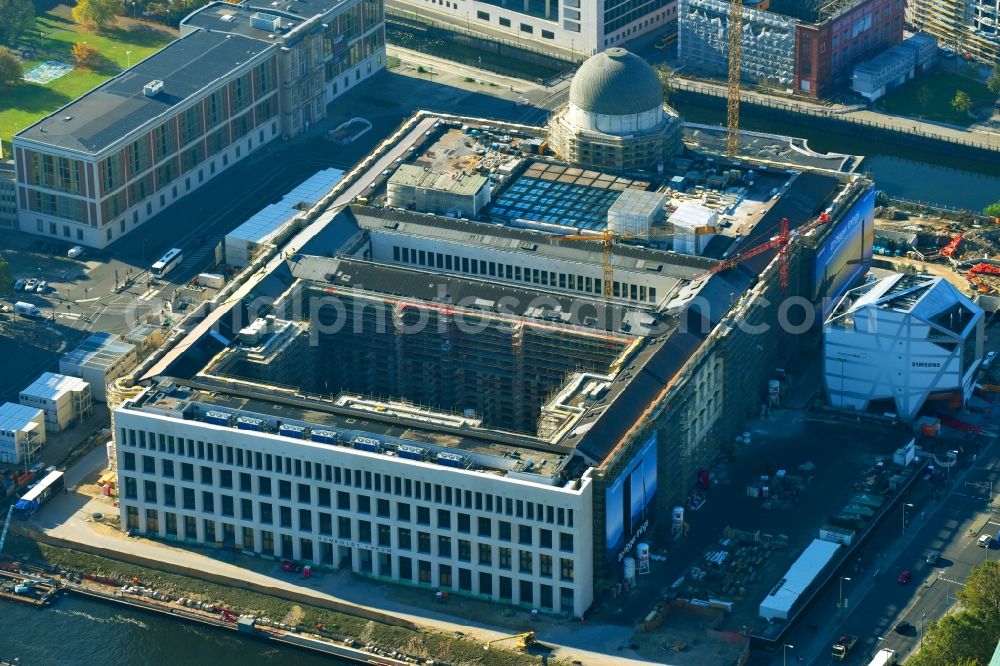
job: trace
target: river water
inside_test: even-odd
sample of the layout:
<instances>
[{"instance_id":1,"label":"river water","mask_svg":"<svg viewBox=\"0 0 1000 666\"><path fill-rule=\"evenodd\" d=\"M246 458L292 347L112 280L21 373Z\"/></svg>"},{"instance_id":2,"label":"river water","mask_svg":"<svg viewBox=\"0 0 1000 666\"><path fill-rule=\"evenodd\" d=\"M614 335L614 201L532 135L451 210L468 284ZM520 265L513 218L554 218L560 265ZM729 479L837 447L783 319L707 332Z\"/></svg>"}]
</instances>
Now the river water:
<instances>
[{"instance_id":1,"label":"river water","mask_svg":"<svg viewBox=\"0 0 1000 666\"><path fill-rule=\"evenodd\" d=\"M917 149L894 144L890 141L879 141L860 139L849 135L816 130L805 125L780 122L745 113L741 119L741 127L750 130L807 138L809 147L818 152L833 152L866 156L861 169L869 169L877 187L892 196L948 207L979 211L989 204L1000 200L1000 152L991 162L967 160L950 155L946 143L937 151ZM724 100L719 100L719 105L710 107L686 103L678 104L677 109L687 121L708 124L725 124Z\"/></svg>"},{"instance_id":2,"label":"river water","mask_svg":"<svg viewBox=\"0 0 1000 666\"><path fill-rule=\"evenodd\" d=\"M12 661L17 657L23 666L100 666L104 664L139 666L147 665L166 666L208 665L213 666L274 666L280 664L293 664L297 666L328 666L349 663L330 657L238 636L212 628L180 621L111 604L72 596L62 596L49 607L41 609L9 601L0 601L0 659Z\"/></svg>"}]
</instances>

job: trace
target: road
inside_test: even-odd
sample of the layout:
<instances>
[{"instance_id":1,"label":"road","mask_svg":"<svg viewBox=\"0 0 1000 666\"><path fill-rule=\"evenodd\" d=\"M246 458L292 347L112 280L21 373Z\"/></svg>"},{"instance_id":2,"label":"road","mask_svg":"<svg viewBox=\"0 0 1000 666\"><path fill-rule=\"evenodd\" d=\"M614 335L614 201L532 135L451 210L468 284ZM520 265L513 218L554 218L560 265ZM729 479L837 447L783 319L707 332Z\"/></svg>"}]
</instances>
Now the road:
<instances>
[{"instance_id":1,"label":"road","mask_svg":"<svg viewBox=\"0 0 1000 666\"><path fill-rule=\"evenodd\" d=\"M811 664L866 664L874 652L882 648L893 648L902 659L919 645L921 621L926 624L941 617L954 603L956 594L973 567L988 557L1000 557L999 552L978 547L974 536L968 536L968 528L979 518L990 520L983 533L996 533L1000 528L1000 516L987 511L987 485L991 479L1000 490L1000 446L992 442L973 464L970 455L953 470L951 481L940 484L946 491L941 499L933 499L933 483L921 480L907 498L906 528L901 510L890 515L872 542L864 550L858 562L843 571L844 618L838 622L839 585L831 585L786 639L789 654ZM859 644L846 661L838 662L830 658L830 648L839 635L859 636ZM772 656L755 658L752 663L775 664L785 662L780 652ZM939 550L943 555L935 566L926 563L927 555L933 550ZM892 631L903 619L914 627L903 634ZM913 578L906 585L896 582L903 570L910 570Z\"/></svg>"}]
</instances>

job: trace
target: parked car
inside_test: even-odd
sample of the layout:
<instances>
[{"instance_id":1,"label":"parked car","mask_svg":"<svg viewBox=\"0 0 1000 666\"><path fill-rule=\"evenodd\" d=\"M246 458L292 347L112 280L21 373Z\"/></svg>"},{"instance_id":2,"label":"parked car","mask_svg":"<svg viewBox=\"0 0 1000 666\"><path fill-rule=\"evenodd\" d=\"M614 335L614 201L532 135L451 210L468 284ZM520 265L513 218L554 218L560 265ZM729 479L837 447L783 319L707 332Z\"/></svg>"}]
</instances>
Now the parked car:
<instances>
[{"instance_id":1,"label":"parked car","mask_svg":"<svg viewBox=\"0 0 1000 666\"><path fill-rule=\"evenodd\" d=\"M35 289L36 293L46 293L48 286L47 280L40 280L37 285Z\"/></svg>"},{"instance_id":2,"label":"parked car","mask_svg":"<svg viewBox=\"0 0 1000 666\"><path fill-rule=\"evenodd\" d=\"M986 355L982 363L982 368L987 369L990 367L994 360L997 355L997 351L989 351Z\"/></svg>"},{"instance_id":3,"label":"parked car","mask_svg":"<svg viewBox=\"0 0 1000 666\"><path fill-rule=\"evenodd\" d=\"M301 566L294 562L287 560L281 561L281 567L284 571L289 572L297 573L302 570Z\"/></svg>"},{"instance_id":4,"label":"parked car","mask_svg":"<svg viewBox=\"0 0 1000 666\"><path fill-rule=\"evenodd\" d=\"M910 582L912 575L910 570L904 570L896 581L900 584L906 584Z\"/></svg>"},{"instance_id":5,"label":"parked car","mask_svg":"<svg viewBox=\"0 0 1000 666\"><path fill-rule=\"evenodd\" d=\"M988 534L983 534L985 535L980 536L977 542L978 546L985 548L990 548L993 540L992 536Z\"/></svg>"},{"instance_id":6,"label":"parked car","mask_svg":"<svg viewBox=\"0 0 1000 666\"><path fill-rule=\"evenodd\" d=\"M14 284L14 290L16 291L22 291L25 285L25 280L23 279L17 279Z\"/></svg>"},{"instance_id":7,"label":"parked car","mask_svg":"<svg viewBox=\"0 0 1000 666\"><path fill-rule=\"evenodd\" d=\"M78 245L73 247L67 252L67 256L72 259L78 258L84 253L85 249L81 246Z\"/></svg>"},{"instance_id":8,"label":"parked car","mask_svg":"<svg viewBox=\"0 0 1000 666\"><path fill-rule=\"evenodd\" d=\"M906 635L910 634L914 628L914 626L905 620L901 621L895 626L894 631L899 634Z\"/></svg>"},{"instance_id":9,"label":"parked car","mask_svg":"<svg viewBox=\"0 0 1000 666\"><path fill-rule=\"evenodd\" d=\"M940 558L941 554L939 550L932 550L929 554L926 560L927 564L932 565L932 566L937 564Z\"/></svg>"},{"instance_id":10,"label":"parked car","mask_svg":"<svg viewBox=\"0 0 1000 666\"><path fill-rule=\"evenodd\" d=\"M38 280L34 278L29 278L26 282L24 286L24 290L28 292L34 292L38 284Z\"/></svg>"}]
</instances>

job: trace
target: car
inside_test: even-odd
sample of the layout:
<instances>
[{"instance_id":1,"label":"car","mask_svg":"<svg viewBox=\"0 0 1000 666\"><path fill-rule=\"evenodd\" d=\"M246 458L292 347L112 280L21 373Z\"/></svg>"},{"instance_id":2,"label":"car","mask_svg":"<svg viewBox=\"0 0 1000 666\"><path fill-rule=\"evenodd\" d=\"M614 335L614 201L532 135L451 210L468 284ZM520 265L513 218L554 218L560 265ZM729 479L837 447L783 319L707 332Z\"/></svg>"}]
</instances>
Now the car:
<instances>
[{"instance_id":1,"label":"car","mask_svg":"<svg viewBox=\"0 0 1000 666\"><path fill-rule=\"evenodd\" d=\"M84 248L78 245L73 247L67 252L67 256L72 259L75 259L81 256L84 252Z\"/></svg>"},{"instance_id":2,"label":"car","mask_svg":"<svg viewBox=\"0 0 1000 666\"><path fill-rule=\"evenodd\" d=\"M993 539L991 535L985 534L980 536L977 542L978 546L984 548L990 548Z\"/></svg>"},{"instance_id":3,"label":"car","mask_svg":"<svg viewBox=\"0 0 1000 666\"><path fill-rule=\"evenodd\" d=\"M44 293L47 291L48 285L47 281L43 279L39 281L35 289L36 293Z\"/></svg>"},{"instance_id":4,"label":"car","mask_svg":"<svg viewBox=\"0 0 1000 666\"><path fill-rule=\"evenodd\" d=\"M296 563L288 560L282 561L280 565L283 571L297 573L301 571L302 567Z\"/></svg>"},{"instance_id":5,"label":"car","mask_svg":"<svg viewBox=\"0 0 1000 666\"><path fill-rule=\"evenodd\" d=\"M915 626L904 620L898 623L894 628L895 633L906 635L910 634L913 630Z\"/></svg>"},{"instance_id":6,"label":"car","mask_svg":"<svg viewBox=\"0 0 1000 666\"><path fill-rule=\"evenodd\" d=\"M910 582L912 575L910 570L903 570L896 582L900 584L906 584Z\"/></svg>"},{"instance_id":7,"label":"car","mask_svg":"<svg viewBox=\"0 0 1000 666\"><path fill-rule=\"evenodd\" d=\"M936 565L940 559L941 555L940 551L936 550L932 550L929 554L926 560L927 564L932 565Z\"/></svg>"},{"instance_id":8,"label":"car","mask_svg":"<svg viewBox=\"0 0 1000 666\"><path fill-rule=\"evenodd\" d=\"M38 284L38 280L34 278L29 278L26 282L23 289L27 292L34 292Z\"/></svg>"},{"instance_id":9,"label":"car","mask_svg":"<svg viewBox=\"0 0 1000 666\"><path fill-rule=\"evenodd\" d=\"M981 366L985 369L989 368L997 355L997 351L991 351L986 354Z\"/></svg>"},{"instance_id":10,"label":"car","mask_svg":"<svg viewBox=\"0 0 1000 666\"><path fill-rule=\"evenodd\" d=\"M17 279L15 283L14 284L14 290L16 291L22 291L25 285L25 280L23 279Z\"/></svg>"}]
</instances>

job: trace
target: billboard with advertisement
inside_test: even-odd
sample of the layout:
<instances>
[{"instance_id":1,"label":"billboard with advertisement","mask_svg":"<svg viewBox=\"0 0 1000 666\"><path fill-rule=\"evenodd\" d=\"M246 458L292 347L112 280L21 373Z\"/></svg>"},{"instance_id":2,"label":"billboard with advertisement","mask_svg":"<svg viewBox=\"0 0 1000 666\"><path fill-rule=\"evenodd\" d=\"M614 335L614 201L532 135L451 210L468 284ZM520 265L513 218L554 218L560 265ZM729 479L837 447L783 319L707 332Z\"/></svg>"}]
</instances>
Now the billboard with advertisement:
<instances>
[{"instance_id":1,"label":"billboard with advertisement","mask_svg":"<svg viewBox=\"0 0 1000 666\"><path fill-rule=\"evenodd\" d=\"M816 253L814 284L814 296L815 300L826 299L823 309L824 318L852 284L870 269L873 254L875 193L874 188L870 188L861 196L819 248Z\"/></svg>"},{"instance_id":2,"label":"billboard with advertisement","mask_svg":"<svg viewBox=\"0 0 1000 666\"><path fill-rule=\"evenodd\" d=\"M623 471L606 489L606 553L609 564L619 565L649 528L657 482L657 437L655 431L642 446Z\"/></svg>"}]
</instances>

